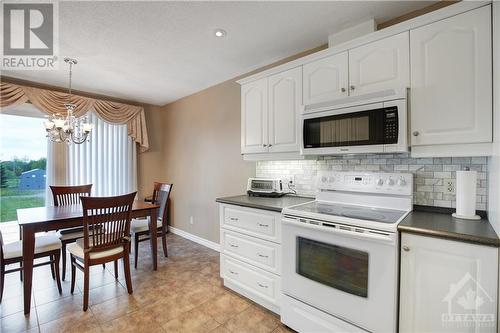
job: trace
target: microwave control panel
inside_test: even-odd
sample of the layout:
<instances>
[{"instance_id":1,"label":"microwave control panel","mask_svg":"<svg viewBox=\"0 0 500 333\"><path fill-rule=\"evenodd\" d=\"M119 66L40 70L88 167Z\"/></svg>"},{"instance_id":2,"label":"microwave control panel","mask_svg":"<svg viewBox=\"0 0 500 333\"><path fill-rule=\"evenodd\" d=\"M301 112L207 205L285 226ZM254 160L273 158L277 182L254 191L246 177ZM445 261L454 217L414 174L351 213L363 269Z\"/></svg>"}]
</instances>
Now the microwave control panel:
<instances>
[{"instance_id":1,"label":"microwave control panel","mask_svg":"<svg viewBox=\"0 0 500 333\"><path fill-rule=\"evenodd\" d=\"M398 128L398 111L397 107L389 107L384 109L384 139L386 144L397 143L399 129Z\"/></svg>"}]
</instances>

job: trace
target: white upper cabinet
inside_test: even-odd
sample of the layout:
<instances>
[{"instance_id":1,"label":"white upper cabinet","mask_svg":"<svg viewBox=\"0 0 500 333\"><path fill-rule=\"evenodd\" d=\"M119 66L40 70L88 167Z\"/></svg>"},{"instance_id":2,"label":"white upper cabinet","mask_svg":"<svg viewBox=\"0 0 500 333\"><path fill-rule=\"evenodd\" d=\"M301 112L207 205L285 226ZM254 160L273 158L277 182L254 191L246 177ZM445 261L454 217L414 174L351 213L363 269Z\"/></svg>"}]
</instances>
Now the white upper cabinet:
<instances>
[{"instance_id":1,"label":"white upper cabinet","mask_svg":"<svg viewBox=\"0 0 500 333\"><path fill-rule=\"evenodd\" d=\"M269 113L268 117L269 127L269 152L298 152L300 149L300 134L299 119L300 109L302 102L302 71L301 66L287 71L270 76L268 83L269 90L268 94L269 98Z\"/></svg>"},{"instance_id":2,"label":"white upper cabinet","mask_svg":"<svg viewBox=\"0 0 500 333\"><path fill-rule=\"evenodd\" d=\"M357 95L394 88L407 88L410 84L409 73L410 75L409 62L409 32L408 31L349 50L349 83L350 95Z\"/></svg>"},{"instance_id":3,"label":"white upper cabinet","mask_svg":"<svg viewBox=\"0 0 500 333\"><path fill-rule=\"evenodd\" d=\"M267 152L268 136L268 79L265 78L243 85L241 91L241 115L242 119L241 138L241 150L242 154L249 153L258 153Z\"/></svg>"},{"instance_id":4,"label":"white upper cabinet","mask_svg":"<svg viewBox=\"0 0 500 333\"><path fill-rule=\"evenodd\" d=\"M348 53L345 52L337 54L308 63L303 66L303 101L304 105L313 104L332 100L348 96Z\"/></svg>"},{"instance_id":5,"label":"white upper cabinet","mask_svg":"<svg viewBox=\"0 0 500 333\"><path fill-rule=\"evenodd\" d=\"M300 133L299 116L302 103L302 67L297 67L292 69L252 82L243 85L241 91L241 110L242 118L241 141L241 154L269 153L300 153Z\"/></svg>"},{"instance_id":6,"label":"white upper cabinet","mask_svg":"<svg viewBox=\"0 0 500 333\"><path fill-rule=\"evenodd\" d=\"M303 84L304 104L308 105L337 99L352 95L357 95L394 88L409 87L409 32L405 32L386 38L331 56L303 65L304 80Z\"/></svg>"},{"instance_id":7,"label":"white upper cabinet","mask_svg":"<svg viewBox=\"0 0 500 333\"><path fill-rule=\"evenodd\" d=\"M486 6L409 31L410 32L411 70L411 146L473 143L486 143L492 141L492 61L491 6Z\"/></svg>"}]
</instances>

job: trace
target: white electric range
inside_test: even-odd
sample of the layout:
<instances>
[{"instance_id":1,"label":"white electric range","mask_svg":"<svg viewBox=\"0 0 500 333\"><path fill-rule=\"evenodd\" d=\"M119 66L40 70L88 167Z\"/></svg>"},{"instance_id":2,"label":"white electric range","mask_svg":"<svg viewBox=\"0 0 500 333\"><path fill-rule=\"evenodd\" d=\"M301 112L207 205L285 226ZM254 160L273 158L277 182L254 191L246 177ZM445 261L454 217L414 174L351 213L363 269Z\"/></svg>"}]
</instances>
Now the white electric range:
<instances>
[{"instance_id":1,"label":"white electric range","mask_svg":"<svg viewBox=\"0 0 500 333\"><path fill-rule=\"evenodd\" d=\"M393 173L340 172L323 172L318 175L317 187L319 191L315 201L286 208L282 211L282 295L281 318L283 323L300 332L397 332L398 244L397 224L412 210L413 174Z\"/></svg>"}]
</instances>

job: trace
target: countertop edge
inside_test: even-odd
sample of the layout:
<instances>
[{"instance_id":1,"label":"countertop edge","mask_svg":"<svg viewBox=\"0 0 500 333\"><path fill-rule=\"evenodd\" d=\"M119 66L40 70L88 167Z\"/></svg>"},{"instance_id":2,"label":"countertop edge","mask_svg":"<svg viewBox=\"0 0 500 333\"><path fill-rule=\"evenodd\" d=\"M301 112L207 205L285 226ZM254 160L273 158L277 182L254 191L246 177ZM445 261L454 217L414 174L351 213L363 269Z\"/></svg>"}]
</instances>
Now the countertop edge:
<instances>
[{"instance_id":1,"label":"countertop edge","mask_svg":"<svg viewBox=\"0 0 500 333\"><path fill-rule=\"evenodd\" d=\"M500 239L496 239L479 237L471 235L445 232L444 231L420 228L402 225L398 225L398 231L426 236L463 242L480 245L495 247L497 248L500 247Z\"/></svg>"},{"instance_id":2,"label":"countertop edge","mask_svg":"<svg viewBox=\"0 0 500 333\"><path fill-rule=\"evenodd\" d=\"M244 207L253 208L271 211L280 212L283 210L279 208L278 207L274 207L262 205L249 203L239 203L234 201L228 200L226 200L222 198L217 198L216 201L218 203L227 204Z\"/></svg>"}]
</instances>

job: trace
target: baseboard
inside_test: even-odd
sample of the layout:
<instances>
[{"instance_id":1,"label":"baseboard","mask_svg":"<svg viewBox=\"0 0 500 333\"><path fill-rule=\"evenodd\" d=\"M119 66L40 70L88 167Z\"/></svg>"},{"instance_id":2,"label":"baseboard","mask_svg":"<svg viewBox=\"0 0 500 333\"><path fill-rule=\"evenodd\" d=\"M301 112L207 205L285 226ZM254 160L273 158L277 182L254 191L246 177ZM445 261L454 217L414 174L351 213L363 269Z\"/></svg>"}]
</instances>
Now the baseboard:
<instances>
[{"instance_id":1,"label":"baseboard","mask_svg":"<svg viewBox=\"0 0 500 333\"><path fill-rule=\"evenodd\" d=\"M220 245L214 242L205 239L187 232L177 228L170 226L169 227L169 231L173 232L172 233L180 236L187 239L204 246L209 248L218 252L220 252Z\"/></svg>"}]
</instances>

